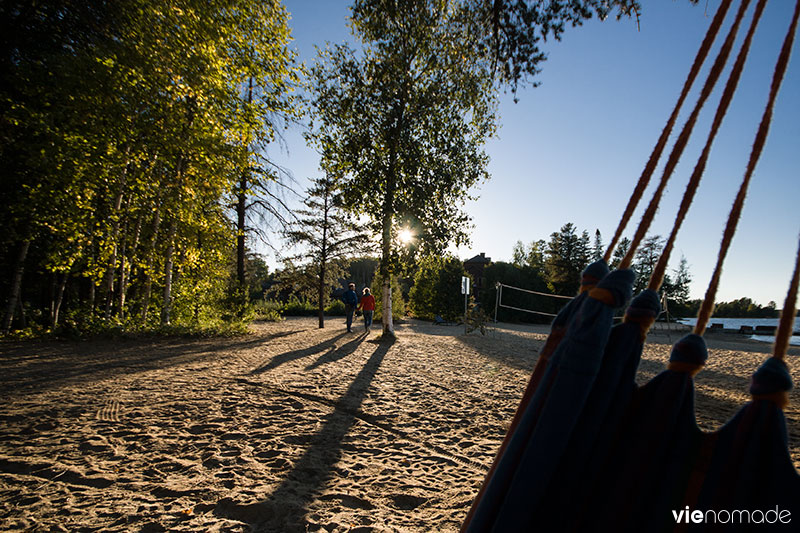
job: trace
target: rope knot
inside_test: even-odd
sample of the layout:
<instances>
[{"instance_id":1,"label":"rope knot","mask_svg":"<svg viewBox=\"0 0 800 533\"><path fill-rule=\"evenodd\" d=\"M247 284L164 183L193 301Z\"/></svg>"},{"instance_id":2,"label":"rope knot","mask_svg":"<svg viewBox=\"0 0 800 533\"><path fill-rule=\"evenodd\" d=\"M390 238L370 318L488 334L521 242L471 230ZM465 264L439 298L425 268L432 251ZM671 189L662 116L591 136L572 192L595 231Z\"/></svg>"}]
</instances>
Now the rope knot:
<instances>
[{"instance_id":1,"label":"rope knot","mask_svg":"<svg viewBox=\"0 0 800 533\"><path fill-rule=\"evenodd\" d=\"M599 260L588 265L582 274L580 292L582 292L593 289L605 276L609 274L609 269L605 261Z\"/></svg>"},{"instance_id":2,"label":"rope knot","mask_svg":"<svg viewBox=\"0 0 800 533\"><path fill-rule=\"evenodd\" d=\"M750 386L750 391L751 395L754 400L768 400L773 402L781 408L784 408L788 403L788 392L793 386L787 365L781 360L774 357L770 357L762 364L752 376Z\"/></svg>"},{"instance_id":3,"label":"rope knot","mask_svg":"<svg viewBox=\"0 0 800 533\"><path fill-rule=\"evenodd\" d=\"M635 277L635 275L631 269L614 270L600 281L597 286L589 291L589 297L602 302L610 307L616 308L621 307L625 302L629 300L632 294L632 287Z\"/></svg>"},{"instance_id":4,"label":"rope knot","mask_svg":"<svg viewBox=\"0 0 800 533\"><path fill-rule=\"evenodd\" d=\"M668 369L672 371L687 373L694 377L703 367L708 357L708 352L705 340L701 336L694 334L688 334L677 342L673 347L668 365Z\"/></svg>"},{"instance_id":5,"label":"rope knot","mask_svg":"<svg viewBox=\"0 0 800 533\"><path fill-rule=\"evenodd\" d=\"M646 338L647 333L657 317L661 309L659 296L654 290L646 289L634 298L626 311L623 321L626 323L633 323L638 325L640 329L640 337L643 342Z\"/></svg>"}]
</instances>

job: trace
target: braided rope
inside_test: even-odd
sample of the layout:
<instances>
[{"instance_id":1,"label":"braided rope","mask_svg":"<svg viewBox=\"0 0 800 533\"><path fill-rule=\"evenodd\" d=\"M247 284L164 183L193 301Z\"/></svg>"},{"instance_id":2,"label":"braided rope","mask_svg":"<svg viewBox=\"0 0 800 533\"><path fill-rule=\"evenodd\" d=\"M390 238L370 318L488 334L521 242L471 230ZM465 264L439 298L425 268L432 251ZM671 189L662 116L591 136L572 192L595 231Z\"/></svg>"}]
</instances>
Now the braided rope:
<instances>
[{"instance_id":1,"label":"braided rope","mask_svg":"<svg viewBox=\"0 0 800 533\"><path fill-rule=\"evenodd\" d=\"M781 315L777 332L773 353L773 357L783 360L788 350L789 340L793 333L793 325L795 317L798 287L800 283L800 247L798 247L798 251L794 271Z\"/></svg>"},{"instance_id":2,"label":"braided rope","mask_svg":"<svg viewBox=\"0 0 800 533\"><path fill-rule=\"evenodd\" d=\"M741 46L739 53L727 81L713 120L712 126L705 145L689 180L677 214L672 230L652 273L649 281L648 288L655 291L659 289L663 281L670 256L679 231L691 205L703 175L712 146L721 125L737 88L750 48L753 36L757 27L766 4L766 0L759 0L745 39Z\"/></svg>"},{"instance_id":3,"label":"braided rope","mask_svg":"<svg viewBox=\"0 0 800 533\"><path fill-rule=\"evenodd\" d=\"M775 67L768 101L758 129L748 163L745 175L729 215L724 232L716 265L702 303L694 330L695 334L702 335L706 328L713 311L716 296L721 276L722 266L734 236L743 207L750 180L762 151L767 138L775 102L788 65L800 14L800 0L796 4L792 20Z\"/></svg>"},{"instance_id":4,"label":"braided rope","mask_svg":"<svg viewBox=\"0 0 800 533\"><path fill-rule=\"evenodd\" d=\"M667 141L677 119L680 110L708 54L731 4L731 0L724 0L719 7L695 58L678 100L654 148L626 207L616 231L604 255L604 261L608 263L617 244L634 211L642 197L666 145Z\"/></svg>"},{"instance_id":5,"label":"braided rope","mask_svg":"<svg viewBox=\"0 0 800 533\"><path fill-rule=\"evenodd\" d=\"M664 169L661 180L642 218L633 238L629 249L618 268L629 268L639 245L643 239L653 220L665 188L688 142L700 112L712 91L721 74L732 48L741 22L750 4L750 0L743 0L735 19L712 67L700 96L690 116L687 120L671 152Z\"/></svg>"}]
</instances>

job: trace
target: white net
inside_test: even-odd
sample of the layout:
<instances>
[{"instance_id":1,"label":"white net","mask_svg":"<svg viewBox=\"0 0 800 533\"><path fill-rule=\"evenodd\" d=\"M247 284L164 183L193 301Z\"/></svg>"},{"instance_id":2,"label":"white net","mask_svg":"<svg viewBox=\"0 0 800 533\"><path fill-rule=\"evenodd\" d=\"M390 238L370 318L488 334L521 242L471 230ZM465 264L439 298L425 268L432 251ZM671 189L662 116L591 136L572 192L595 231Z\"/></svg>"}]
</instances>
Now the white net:
<instances>
[{"instance_id":1,"label":"white net","mask_svg":"<svg viewBox=\"0 0 800 533\"><path fill-rule=\"evenodd\" d=\"M545 293L498 283L497 286L497 308L504 308L537 315L551 317L555 317L560 309L567 301L572 299L572 297Z\"/></svg>"}]
</instances>

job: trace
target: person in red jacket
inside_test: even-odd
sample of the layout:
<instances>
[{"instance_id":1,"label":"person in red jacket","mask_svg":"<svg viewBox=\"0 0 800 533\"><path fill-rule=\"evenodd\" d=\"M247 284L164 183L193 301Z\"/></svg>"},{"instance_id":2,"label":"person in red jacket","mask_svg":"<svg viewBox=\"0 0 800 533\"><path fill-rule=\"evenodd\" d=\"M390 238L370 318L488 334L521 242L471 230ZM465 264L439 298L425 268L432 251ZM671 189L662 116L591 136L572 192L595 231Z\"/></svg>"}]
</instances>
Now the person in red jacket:
<instances>
[{"instance_id":1,"label":"person in red jacket","mask_svg":"<svg viewBox=\"0 0 800 533\"><path fill-rule=\"evenodd\" d=\"M370 288L364 288L362 297L361 297L357 308L363 312L365 329L368 333L370 331L375 307L375 298L370 292Z\"/></svg>"}]
</instances>

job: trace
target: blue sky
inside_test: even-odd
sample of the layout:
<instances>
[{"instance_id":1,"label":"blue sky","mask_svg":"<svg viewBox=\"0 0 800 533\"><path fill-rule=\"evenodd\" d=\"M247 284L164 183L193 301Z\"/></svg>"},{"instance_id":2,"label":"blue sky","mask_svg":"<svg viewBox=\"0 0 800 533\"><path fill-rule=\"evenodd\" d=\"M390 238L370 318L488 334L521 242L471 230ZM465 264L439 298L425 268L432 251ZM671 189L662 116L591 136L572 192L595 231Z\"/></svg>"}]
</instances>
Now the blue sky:
<instances>
[{"instance_id":1,"label":"blue sky","mask_svg":"<svg viewBox=\"0 0 800 533\"><path fill-rule=\"evenodd\" d=\"M547 43L548 58L538 78L541 87L520 89L516 105L508 93L501 98L498 135L486 144L491 179L471 192L480 197L464 206L473 219L472 245L455 250L464 259L483 251L494 260L510 260L514 242L546 239L568 221L592 234L599 228L605 242L611 238L631 192L677 98L698 47L719 4L719 0L702 1L693 6L688 0L657 0L645 4L638 29L635 20L588 21L583 27L567 29L562 41ZM793 57L779 96L768 140L753 179L743 215L724 270L718 301L748 296L762 304L772 300L782 306L794 261L800 227L798 168L800 161L800 58ZM698 195L678 237L671 265L675 266L682 254L687 258L693 278L691 297L702 298L712 271L727 214L742 177L753 140L766 101L775 61L792 13L793 2L782 0L767 5L737 92L713 149ZM349 39L349 1L288 0L284 2L291 15L293 47L305 63L314 60L316 45ZM664 198L650 233L668 235L684 188L704 142L720 93L718 88L709 100ZM285 146L272 148L270 156L293 173L301 191L319 174L317 153L306 147L298 128L285 133ZM693 90L674 130L678 131L695 102L698 90ZM644 207L640 206L625 234L630 237ZM721 32L726 32L737 6L736 2ZM723 37L719 36L711 54L713 58ZM704 81L707 65L698 78ZM727 69L718 86L727 79ZM660 177L660 166L652 181Z\"/></svg>"}]
</instances>

